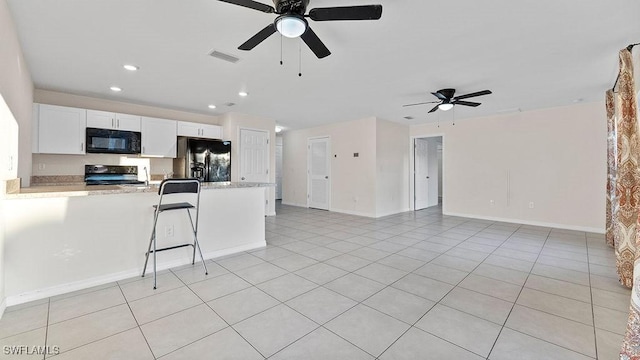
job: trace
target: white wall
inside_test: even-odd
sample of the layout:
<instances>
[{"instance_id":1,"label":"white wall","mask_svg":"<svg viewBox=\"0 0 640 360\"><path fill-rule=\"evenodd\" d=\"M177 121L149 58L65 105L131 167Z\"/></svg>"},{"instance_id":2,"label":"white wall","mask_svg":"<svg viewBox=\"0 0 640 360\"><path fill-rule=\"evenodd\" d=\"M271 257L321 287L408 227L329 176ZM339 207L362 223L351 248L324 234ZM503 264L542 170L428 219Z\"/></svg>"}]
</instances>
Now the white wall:
<instances>
[{"instance_id":1,"label":"white wall","mask_svg":"<svg viewBox=\"0 0 640 360\"><path fill-rule=\"evenodd\" d=\"M302 130L289 130L283 134L283 204L302 206L307 206L307 146L308 138L330 136L331 162L330 179L331 183L330 210L332 211L376 217L376 119L372 117L348 122L339 123ZM354 153L358 153L359 157L354 157Z\"/></svg>"},{"instance_id":2,"label":"white wall","mask_svg":"<svg viewBox=\"0 0 640 360\"><path fill-rule=\"evenodd\" d=\"M409 127L404 125L383 120L377 118L376 125L376 215L378 217L405 211L409 211L409 151L410 147L409 140Z\"/></svg>"},{"instance_id":3,"label":"white wall","mask_svg":"<svg viewBox=\"0 0 640 360\"><path fill-rule=\"evenodd\" d=\"M231 181L239 181L239 171L240 155L239 151L240 137L240 129L265 130L269 132L269 182L275 183L275 147L276 143L275 134L275 120L245 114L235 113L226 113L221 117L221 121L224 131L224 139L232 141ZM268 203L266 211L267 215L271 216L275 215L275 187L270 187L265 190Z\"/></svg>"},{"instance_id":4,"label":"white wall","mask_svg":"<svg viewBox=\"0 0 640 360\"><path fill-rule=\"evenodd\" d=\"M21 177L26 180L27 186L31 169L31 104L33 100L33 83L18 40L16 29L7 4L6 0L0 0L0 65L0 95L7 106L3 111L2 119L0 123L0 131L5 132L6 140L15 145L7 146L0 146L0 159L6 160L9 151L15 151L15 146L18 148L17 168L4 173L3 177L0 181L0 220L3 215L3 199L5 191L5 179L11 177ZM5 261L4 257L5 229L0 224L0 317L4 311L5 305ZM8 117L7 113L11 113L11 118ZM15 128L17 124L18 130L17 134ZM11 111L4 111L7 107ZM4 160L1 165L6 165Z\"/></svg>"},{"instance_id":5,"label":"white wall","mask_svg":"<svg viewBox=\"0 0 640 360\"><path fill-rule=\"evenodd\" d=\"M444 135L443 165L444 169L443 212L447 214L502 220L600 232L604 231L606 160L606 128L604 104L601 102L457 121L455 125L441 123L440 129L433 124L411 126L411 136ZM534 202L534 208L529 208L529 202ZM492 199L496 204L490 205Z\"/></svg>"},{"instance_id":6,"label":"white wall","mask_svg":"<svg viewBox=\"0 0 640 360\"><path fill-rule=\"evenodd\" d=\"M379 217L408 210L409 164L409 127L403 125L371 117L352 121L332 124L308 129L288 131L284 134L283 167L283 203L300 206L307 206L307 146L309 138L329 136L331 145L331 183L330 210L334 211L371 217ZM358 153L358 157L354 157L354 153Z\"/></svg>"}]
</instances>

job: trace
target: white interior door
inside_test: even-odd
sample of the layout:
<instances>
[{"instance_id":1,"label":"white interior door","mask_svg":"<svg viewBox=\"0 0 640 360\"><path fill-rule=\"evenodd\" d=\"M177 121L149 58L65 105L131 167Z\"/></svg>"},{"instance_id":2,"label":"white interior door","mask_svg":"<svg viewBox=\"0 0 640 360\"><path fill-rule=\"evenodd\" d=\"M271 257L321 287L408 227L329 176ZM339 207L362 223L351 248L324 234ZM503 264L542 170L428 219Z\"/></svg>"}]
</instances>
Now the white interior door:
<instances>
[{"instance_id":1,"label":"white interior door","mask_svg":"<svg viewBox=\"0 0 640 360\"><path fill-rule=\"evenodd\" d=\"M330 140L327 136L323 138L308 139L308 207L326 210L329 210L330 184L330 163L329 152Z\"/></svg>"},{"instance_id":2,"label":"white interior door","mask_svg":"<svg viewBox=\"0 0 640 360\"><path fill-rule=\"evenodd\" d=\"M429 207L438 205L439 199L439 182L440 176L439 172L438 149L438 143L436 138L430 138L427 140L428 164L427 170L428 182L428 197L427 206Z\"/></svg>"},{"instance_id":3,"label":"white interior door","mask_svg":"<svg viewBox=\"0 0 640 360\"><path fill-rule=\"evenodd\" d=\"M270 162L269 153L269 133L266 131L240 129L240 158L240 170L239 174L240 182L254 182L269 183L269 166ZM268 188L265 188L265 214L269 214L268 193Z\"/></svg>"},{"instance_id":4,"label":"white interior door","mask_svg":"<svg viewBox=\"0 0 640 360\"><path fill-rule=\"evenodd\" d=\"M414 204L415 211L429 207L429 155L428 142L426 139L416 138L414 141Z\"/></svg>"},{"instance_id":5,"label":"white interior door","mask_svg":"<svg viewBox=\"0 0 640 360\"><path fill-rule=\"evenodd\" d=\"M283 148L282 144L277 144L275 149L276 149L275 156L276 154L276 189L275 200L282 199L282 160Z\"/></svg>"},{"instance_id":6,"label":"white interior door","mask_svg":"<svg viewBox=\"0 0 640 360\"><path fill-rule=\"evenodd\" d=\"M241 129L240 132L241 141L240 146L241 159L239 177L240 175L240 182L269 182L269 146L268 142L269 136L268 132L255 130Z\"/></svg>"}]
</instances>

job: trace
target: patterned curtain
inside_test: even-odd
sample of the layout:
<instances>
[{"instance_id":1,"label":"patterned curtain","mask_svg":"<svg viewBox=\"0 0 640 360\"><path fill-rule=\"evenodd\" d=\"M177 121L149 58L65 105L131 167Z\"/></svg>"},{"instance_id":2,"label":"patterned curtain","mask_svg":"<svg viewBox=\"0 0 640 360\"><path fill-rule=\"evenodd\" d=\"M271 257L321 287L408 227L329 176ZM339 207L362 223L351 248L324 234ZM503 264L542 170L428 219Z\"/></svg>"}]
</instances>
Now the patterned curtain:
<instances>
[{"instance_id":1,"label":"patterned curtain","mask_svg":"<svg viewBox=\"0 0 640 360\"><path fill-rule=\"evenodd\" d=\"M632 289L629 318L626 332L619 359L626 360L640 359L640 253L637 249L640 242L640 235L636 229L636 224L640 221L638 211L640 192L640 169L638 169L640 153L638 133L638 108L633 70L631 49L622 49L620 53L620 70L616 102L617 116L617 157L618 163L616 187L616 196L618 207L615 216L614 233L618 273L622 284Z\"/></svg>"},{"instance_id":2,"label":"patterned curtain","mask_svg":"<svg viewBox=\"0 0 640 360\"><path fill-rule=\"evenodd\" d=\"M636 255L636 247L637 228L640 200L640 154L637 118L637 106L635 102L635 91L631 52L624 48L620 53L620 72L617 91L615 94L618 112L616 116L617 154L616 188L614 205L617 205L617 211L613 216L616 220L614 227L615 246L617 261L617 269L620 281L625 286L631 289L633 282L633 272Z\"/></svg>"},{"instance_id":3,"label":"patterned curtain","mask_svg":"<svg viewBox=\"0 0 640 360\"><path fill-rule=\"evenodd\" d=\"M614 93L612 89L606 91L607 132L608 130L607 145L607 170L606 193L606 242L610 247L615 247L614 225L616 221L615 217L617 204L615 195L616 189L617 152L616 140L617 134L615 103Z\"/></svg>"}]
</instances>

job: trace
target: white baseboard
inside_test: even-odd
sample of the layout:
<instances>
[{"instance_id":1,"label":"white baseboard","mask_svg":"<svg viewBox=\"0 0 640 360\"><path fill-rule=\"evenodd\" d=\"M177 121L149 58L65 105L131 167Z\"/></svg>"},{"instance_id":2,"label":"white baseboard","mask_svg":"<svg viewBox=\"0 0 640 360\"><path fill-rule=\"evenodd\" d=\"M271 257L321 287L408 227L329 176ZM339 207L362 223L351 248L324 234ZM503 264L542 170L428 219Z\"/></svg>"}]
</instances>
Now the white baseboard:
<instances>
[{"instance_id":1,"label":"white baseboard","mask_svg":"<svg viewBox=\"0 0 640 360\"><path fill-rule=\"evenodd\" d=\"M329 210L332 212L341 213L351 215L366 217L371 218L376 218L375 214L364 212L349 210L339 209L333 208Z\"/></svg>"},{"instance_id":2,"label":"white baseboard","mask_svg":"<svg viewBox=\"0 0 640 360\"><path fill-rule=\"evenodd\" d=\"M0 305L0 314L2 314L7 306L11 306L67 293L93 287L131 278L137 276L141 276L142 268L138 269L131 269L124 271L81 280L77 281L45 288L29 291L21 294L7 297ZM205 253L203 255L204 259L207 260L245 251L253 250L266 246L266 241L262 241L231 248ZM188 264L190 263L190 259L182 259L157 264L157 271L164 270ZM147 274L149 273L149 269L147 269Z\"/></svg>"},{"instance_id":3,"label":"white baseboard","mask_svg":"<svg viewBox=\"0 0 640 360\"><path fill-rule=\"evenodd\" d=\"M378 218L393 215L400 214L400 213L412 211L408 208L404 208L406 209L403 209L395 211L390 211L379 214L377 214L376 218Z\"/></svg>"},{"instance_id":4,"label":"white baseboard","mask_svg":"<svg viewBox=\"0 0 640 360\"><path fill-rule=\"evenodd\" d=\"M286 205L290 206L301 207L306 208L307 206L306 204L302 204L289 202L285 202L283 199L282 204L282 205Z\"/></svg>"},{"instance_id":5,"label":"white baseboard","mask_svg":"<svg viewBox=\"0 0 640 360\"><path fill-rule=\"evenodd\" d=\"M518 219L502 218L498 217L482 216L472 214L468 214L444 211L443 209L443 215L463 217L475 219L485 220L528 225L562 229L580 231L602 234L606 233L604 228L597 228L562 224L543 222L533 221Z\"/></svg>"}]
</instances>

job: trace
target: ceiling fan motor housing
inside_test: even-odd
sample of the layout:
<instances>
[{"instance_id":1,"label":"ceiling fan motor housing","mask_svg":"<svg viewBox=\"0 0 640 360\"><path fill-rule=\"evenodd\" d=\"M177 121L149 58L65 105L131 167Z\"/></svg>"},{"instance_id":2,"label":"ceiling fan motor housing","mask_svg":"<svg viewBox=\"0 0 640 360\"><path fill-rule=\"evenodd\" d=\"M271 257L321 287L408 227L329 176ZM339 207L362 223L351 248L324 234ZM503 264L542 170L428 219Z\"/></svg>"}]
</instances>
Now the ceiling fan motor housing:
<instances>
[{"instance_id":1,"label":"ceiling fan motor housing","mask_svg":"<svg viewBox=\"0 0 640 360\"><path fill-rule=\"evenodd\" d=\"M441 94L448 99L454 98L453 97L455 93L455 89L448 88L446 89L441 89L436 92Z\"/></svg>"},{"instance_id":2,"label":"ceiling fan motor housing","mask_svg":"<svg viewBox=\"0 0 640 360\"><path fill-rule=\"evenodd\" d=\"M276 10L277 14L296 14L304 16L309 2L309 0L273 0Z\"/></svg>"}]
</instances>

